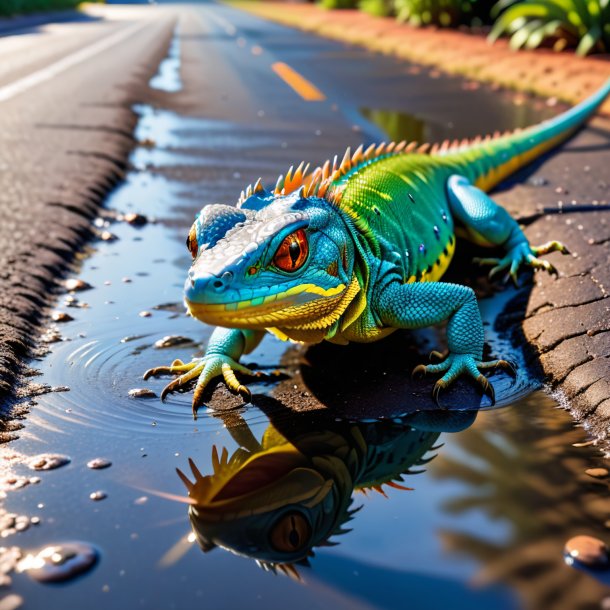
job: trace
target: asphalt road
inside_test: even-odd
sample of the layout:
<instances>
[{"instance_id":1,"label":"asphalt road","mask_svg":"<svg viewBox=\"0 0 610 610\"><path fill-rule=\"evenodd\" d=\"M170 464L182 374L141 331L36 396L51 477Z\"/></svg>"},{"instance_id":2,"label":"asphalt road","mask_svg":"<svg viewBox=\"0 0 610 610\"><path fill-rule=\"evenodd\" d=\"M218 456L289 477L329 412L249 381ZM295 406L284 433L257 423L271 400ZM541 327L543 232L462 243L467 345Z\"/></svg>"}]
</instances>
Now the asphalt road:
<instances>
[{"instance_id":1,"label":"asphalt road","mask_svg":"<svg viewBox=\"0 0 610 610\"><path fill-rule=\"evenodd\" d=\"M120 177L131 142L131 103L152 99L144 85L167 48L174 21L179 24L183 89L178 94L153 96L153 102L178 112L227 122L225 138L235 138L235 146L216 146L211 138L198 143L205 168L173 165L162 170L167 176L201 185L192 208L209 201L233 202L241 189L260 175L269 184L291 165L304 160L319 163L353 145L386 139L383 129L395 124L408 137L433 140L464 137L527 125L553 113L542 104L523 103L510 94L469 86L457 78L442 77L433 70L420 70L399 61L298 32L214 3L168 4L158 8L133 6L98 9L98 15L0 38L0 53L12 59L0 66L0 136L5 143L0 149L1 263L3 270L0 303L0 381L5 392L12 387L12 372L36 334L36 325L54 281L88 233L88 221L110 186ZM597 432L603 434L608 409L606 376L608 363L603 347L595 351L590 344L604 345L609 316L604 302L607 249L606 211L536 220L527 229L536 241L546 241L551 224L580 256L575 262L554 260L567 274L557 283L541 277L531 294L525 336L546 353L544 368L567 393L579 397L577 417L593 416ZM607 199L604 170L608 163L607 124L600 122L581 133L564 148L516 177L519 188L504 189L498 199L519 217L536 218L541 204L557 208L558 200L588 202ZM541 339L552 308L579 306L570 325L550 321L554 335L546 344ZM543 187L525 183L533 173L544 178ZM190 218L176 216L176 224L185 228ZM561 364L552 356L555 350L562 351ZM587 364L582 374L571 369Z\"/></svg>"},{"instance_id":2,"label":"asphalt road","mask_svg":"<svg viewBox=\"0 0 610 610\"><path fill-rule=\"evenodd\" d=\"M132 7L124 9L107 9L99 17L61 13L57 22L41 23L40 17L3 21L0 33L0 395L9 395L15 387L15 374L36 338L38 325L57 279L73 258L76 250L90 234L90 221L107 191L121 177L127 155L133 144L132 131L135 121L131 107L167 50L174 23L174 16L166 11L147 7Z\"/></svg>"}]
</instances>

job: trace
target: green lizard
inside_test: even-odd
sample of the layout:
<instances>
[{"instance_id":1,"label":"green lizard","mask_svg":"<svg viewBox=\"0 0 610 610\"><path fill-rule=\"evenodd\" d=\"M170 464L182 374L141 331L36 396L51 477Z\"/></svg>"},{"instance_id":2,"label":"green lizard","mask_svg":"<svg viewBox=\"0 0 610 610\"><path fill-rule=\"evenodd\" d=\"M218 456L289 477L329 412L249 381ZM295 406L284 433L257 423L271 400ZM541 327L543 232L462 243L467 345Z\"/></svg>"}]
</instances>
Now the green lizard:
<instances>
[{"instance_id":1,"label":"green lizard","mask_svg":"<svg viewBox=\"0 0 610 610\"><path fill-rule=\"evenodd\" d=\"M507 360L483 361L484 333L475 294L471 288L439 281L453 256L458 231L481 246L501 246L507 254L502 259L484 258L477 262L493 266L490 276L506 271L515 279L522 265L557 273L553 265L537 257L555 250L567 254L567 248L556 240L532 247L515 220L485 193L510 174L566 139L594 113L610 91L610 80L598 93L556 118L516 133L433 146L401 143L381 144L346 152L342 161L327 162L310 173L302 165L280 177L273 191L266 190L259 181L242 193L236 207L217 204L205 206L196 218L186 241L194 259L185 284L185 302L191 316L215 326L204 357L148 370L143 377L168 373L180 374L163 389L162 397L197 378L193 401L194 415L209 381L221 376L229 388L249 401L251 394L234 374L254 375L238 360L254 349L267 330L284 339L313 344L325 340L337 343L377 341L397 329L416 329L447 321L448 353L441 362L416 367L414 374L442 374L432 392L438 404L439 392L462 375L473 377L494 403L494 390L482 372L502 367L515 374Z\"/></svg>"},{"instance_id":2,"label":"green lizard","mask_svg":"<svg viewBox=\"0 0 610 610\"><path fill-rule=\"evenodd\" d=\"M455 432L469 427L477 417L476 411L435 411L416 414L400 419L356 423L337 421L327 415L314 417L310 414L287 418L273 418L259 443L244 419L227 423L227 429L239 445L231 455L225 447L220 453L215 446L212 450L213 473L203 475L193 461L189 460L194 482L178 469L178 474L188 490L189 518L196 538L204 553L220 547L240 556L252 558L265 569L297 576L298 565L307 565L315 547L336 545L330 538L348 532L343 526L357 509L351 509L354 491L386 493L387 488L411 490L405 483L405 477L423 472L421 468L435 457L434 451L443 445L434 446L441 432Z\"/></svg>"}]
</instances>

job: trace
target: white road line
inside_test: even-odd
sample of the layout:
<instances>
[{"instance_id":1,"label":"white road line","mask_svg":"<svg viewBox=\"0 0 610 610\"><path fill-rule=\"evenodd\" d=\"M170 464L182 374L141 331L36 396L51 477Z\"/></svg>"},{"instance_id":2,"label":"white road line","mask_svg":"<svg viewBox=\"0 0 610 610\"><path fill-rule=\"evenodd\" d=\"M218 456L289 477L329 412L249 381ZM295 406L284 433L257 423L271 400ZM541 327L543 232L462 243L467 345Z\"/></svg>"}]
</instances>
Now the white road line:
<instances>
[{"instance_id":1,"label":"white road line","mask_svg":"<svg viewBox=\"0 0 610 610\"><path fill-rule=\"evenodd\" d=\"M63 58L55 63L16 81L10 84L0 88L0 102L6 101L14 97L39 84L52 79L61 73L76 65L85 61L120 42L134 34L148 25L148 22L135 24L119 31Z\"/></svg>"},{"instance_id":2,"label":"white road line","mask_svg":"<svg viewBox=\"0 0 610 610\"><path fill-rule=\"evenodd\" d=\"M208 9L208 10L201 11L209 18L222 28L230 36L236 35L237 31L236 27L226 19L220 15L216 14L212 10ZM217 3L215 6L219 6Z\"/></svg>"}]
</instances>

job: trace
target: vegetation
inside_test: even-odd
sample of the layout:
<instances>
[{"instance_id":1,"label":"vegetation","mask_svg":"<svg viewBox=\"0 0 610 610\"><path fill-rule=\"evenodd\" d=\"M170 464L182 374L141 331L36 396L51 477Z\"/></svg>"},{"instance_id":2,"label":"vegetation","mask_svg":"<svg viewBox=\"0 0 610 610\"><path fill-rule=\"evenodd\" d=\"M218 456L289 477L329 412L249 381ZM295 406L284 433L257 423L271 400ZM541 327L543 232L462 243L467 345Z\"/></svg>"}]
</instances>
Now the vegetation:
<instances>
[{"instance_id":1,"label":"vegetation","mask_svg":"<svg viewBox=\"0 0 610 610\"><path fill-rule=\"evenodd\" d=\"M357 7L357 0L320 0L319 4L324 8L329 9L352 9Z\"/></svg>"},{"instance_id":2,"label":"vegetation","mask_svg":"<svg viewBox=\"0 0 610 610\"><path fill-rule=\"evenodd\" d=\"M543 45L551 45L556 51L572 46L580 56L595 52L610 53L610 0L499 0L494 7L495 0L318 0L322 7L330 9L356 8L376 16L394 16L399 20L414 26L458 27L463 26L478 27L495 22L488 38L493 42L503 35L509 35L512 49L533 49ZM7 0L11 2L48 2L52 0Z\"/></svg>"},{"instance_id":3,"label":"vegetation","mask_svg":"<svg viewBox=\"0 0 610 610\"><path fill-rule=\"evenodd\" d=\"M84 0L0 0L0 16L8 16L20 14L53 10L74 8Z\"/></svg>"},{"instance_id":4,"label":"vegetation","mask_svg":"<svg viewBox=\"0 0 610 610\"><path fill-rule=\"evenodd\" d=\"M488 22L493 3L488 0L395 0L397 18L417 27L431 25L442 27L455 27L462 24L473 25L481 25Z\"/></svg>"},{"instance_id":5,"label":"vegetation","mask_svg":"<svg viewBox=\"0 0 610 610\"><path fill-rule=\"evenodd\" d=\"M595 51L610 52L610 0L501 0L496 7L496 12L501 13L490 34L490 40L495 41L501 34L510 34L510 47L516 49L525 48L532 49L544 44L552 44L556 50L561 50L567 46L574 47L579 55L585 55Z\"/></svg>"}]
</instances>

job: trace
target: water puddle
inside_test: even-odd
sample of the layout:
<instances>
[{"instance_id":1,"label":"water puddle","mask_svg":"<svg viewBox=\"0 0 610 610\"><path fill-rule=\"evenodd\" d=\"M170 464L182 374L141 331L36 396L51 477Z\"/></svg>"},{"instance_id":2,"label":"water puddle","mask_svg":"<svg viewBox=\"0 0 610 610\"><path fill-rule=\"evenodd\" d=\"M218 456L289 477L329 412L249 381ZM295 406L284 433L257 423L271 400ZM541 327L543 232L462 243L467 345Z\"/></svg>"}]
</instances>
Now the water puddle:
<instances>
[{"instance_id":1,"label":"water puddle","mask_svg":"<svg viewBox=\"0 0 610 610\"><path fill-rule=\"evenodd\" d=\"M271 174L290 132L236 127L227 122L183 117L161 109L139 106L138 141L125 182L113 192L95 224L100 236L75 274L85 284L68 284L49 325L55 339L38 365L40 383L70 390L31 397L31 409L19 438L1 449L6 513L0 575L31 607L79 607L85 598L90 609L106 608L110 594L119 607L211 607L376 608L402 607L570 610L597 607L610 593L603 576L574 569L564 563L563 545L576 534L607 538L608 478L588 475L585 470L605 466L596 449L528 374L524 356L506 331L524 295L511 288L481 301L489 348L521 363L517 382L502 373L493 378L500 408L493 409L466 383L446 394L448 411L433 410L429 395L434 380L412 383L407 371L442 340L442 333L401 334L374 346L295 348L269 337L245 360L264 372L280 368L287 376L251 384L255 404L246 407L219 385L211 399L218 411L202 409L196 422L191 415L191 392L172 394L166 402L137 393L143 389L158 395L167 380L141 380L146 369L201 354L212 329L186 317L180 304L183 281L191 259L183 238L201 204L236 197L244 185L240 172ZM68 459L59 469L41 469L33 482L27 461L45 454ZM44 581L66 573L79 577L69 586L51 588L27 577L30 563ZM179 72L175 62L161 69L154 85L172 91ZM427 126L400 118L395 129L421 131L410 138L425 139ZM376 114L367 118L390 130ZM482 404L481 412L458 409Z\"/></svg>"}]
</instances>

